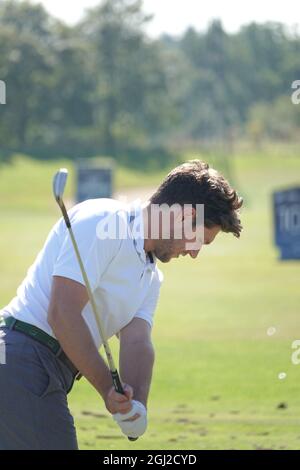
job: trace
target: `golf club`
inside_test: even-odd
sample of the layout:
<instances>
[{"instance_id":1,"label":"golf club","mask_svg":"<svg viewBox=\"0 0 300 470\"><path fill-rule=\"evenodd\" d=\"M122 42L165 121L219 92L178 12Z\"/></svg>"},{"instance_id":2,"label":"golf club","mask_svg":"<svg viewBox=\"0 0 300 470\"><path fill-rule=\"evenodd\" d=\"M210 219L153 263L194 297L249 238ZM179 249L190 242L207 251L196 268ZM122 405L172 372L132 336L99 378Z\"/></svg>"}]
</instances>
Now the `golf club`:
<instances>
[{"instance_id":1,"label":"golf club","mask_svg":"<svg viewBox=\"0 0 300 470\"><path fill-rule=\"evenodd\" d=\"M112 354L105 334L101 322L101 317L97 308L87 275L83 263L74 235L69 217L63 201L63 195L68 175L68 169L60 169L55 175L53 181L53 190L54 196L61 210L65 222L70 235L71 239L76 255L85 284L90 302L100 334L102 340L106 355L115 390L119 393L125 395L117 369L115 366ZM130 441L134 441L138 439L136 438L127 437Z\"/></svg>"}]
</instances>

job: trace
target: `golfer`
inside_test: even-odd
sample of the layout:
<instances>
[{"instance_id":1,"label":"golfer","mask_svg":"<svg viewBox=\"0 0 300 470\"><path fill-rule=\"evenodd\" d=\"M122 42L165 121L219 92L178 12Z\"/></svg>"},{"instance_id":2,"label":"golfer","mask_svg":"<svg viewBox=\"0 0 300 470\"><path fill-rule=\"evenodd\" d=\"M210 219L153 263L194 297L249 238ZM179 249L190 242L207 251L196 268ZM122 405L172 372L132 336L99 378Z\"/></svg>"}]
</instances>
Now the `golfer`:
<instances>
[{"instance_id":1,"label":"golfer","mask_svg":"<svg viewBox=\"0 0 300 470\"><path fill-rule=\"evenodd\" d=\"M195 260L202 246L212 243L220 230L239 237L242 229L239 217L242 200L221 174L199 160L192 160L177 167L169 173L161 185L147 202L127 205L112 199L99 199L89 200L75 206L68 213L107 337L118 336L120 344L120 374L126 395L119 394L113 389L110 371L98 351L101 340L75 253L63 219L59 220L50 232L45 244L11 302L0 311L2 319L0 332L0 449L78 449L74 420L68 408L67 396L75 380L84 376L96 390L116 423L125 435L141 436L147 428L147 404L154 362L154 350L151 339L153 320L163 276L157 266L157 260L165 263L182 255L189 255ZM204 221L199 224L197 207L204 207ZM169 235L166 237L165 218L169 220ZM175 206L173 212L165 209ZM186 232L183 227L191 227Z\"/></svg>"}]
</instances>

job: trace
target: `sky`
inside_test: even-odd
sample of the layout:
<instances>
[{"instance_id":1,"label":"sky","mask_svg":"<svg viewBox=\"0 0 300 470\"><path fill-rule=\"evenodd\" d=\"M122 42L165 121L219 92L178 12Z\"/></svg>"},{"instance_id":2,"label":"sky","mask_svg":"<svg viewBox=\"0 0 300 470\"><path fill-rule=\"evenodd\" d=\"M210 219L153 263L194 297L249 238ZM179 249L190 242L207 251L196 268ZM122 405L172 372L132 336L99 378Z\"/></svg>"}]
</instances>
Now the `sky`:
<instances>
[{"instance_id":1,"label":"sky","mask_svg":"<svg viewBox=\"0 0 300 470\"><path fill-rule=\"evenodd\" d=\"M144 8L147 13L153 13L155 16L148 28L148 34L154 37L158 36L164 32L174 35L180 35L187 27L192 25L198 30L205 30L212 19L219 18L228 32L236 32L243 24L247 24L252 21L260 22L275 21L281 22L294 29L296 23L300 24L299 7L299 0L278 0L277 2L272 0L251 0L247 3L240 0L210 0L206 1L196 0L144 0ZM70 24L76 23L82 16L85 9L99 4L101 0L76 0L72 1L54 0L34 0L34 3L42 3L51 14L61 19Z\"/></svg>"}]
</instances>

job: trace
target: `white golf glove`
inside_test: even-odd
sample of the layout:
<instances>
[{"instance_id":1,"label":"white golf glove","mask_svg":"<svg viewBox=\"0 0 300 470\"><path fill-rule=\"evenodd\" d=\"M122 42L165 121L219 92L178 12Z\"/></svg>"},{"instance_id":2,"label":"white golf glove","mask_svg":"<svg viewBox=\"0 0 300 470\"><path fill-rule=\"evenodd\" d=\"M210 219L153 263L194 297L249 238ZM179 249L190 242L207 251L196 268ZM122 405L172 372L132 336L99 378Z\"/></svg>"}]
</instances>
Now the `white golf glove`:
<instances>
[{"instance_id":1,"label":"white golf glove","mask_svg":"<svg viewBox=\"0 0 300 470\"><path fill-rule=\"evenodd\" d=\"M132 406L131 411L125 414L117 413L113 415L113 419L119 426L124 435L128 437L137 438L141 436L145 433L147 426L147 411L145 407L141 402L135 400L131 400ZM131 418L136 414L141 415L134 421L130 421L124 422Z\"/></svg>"}]
</instances>

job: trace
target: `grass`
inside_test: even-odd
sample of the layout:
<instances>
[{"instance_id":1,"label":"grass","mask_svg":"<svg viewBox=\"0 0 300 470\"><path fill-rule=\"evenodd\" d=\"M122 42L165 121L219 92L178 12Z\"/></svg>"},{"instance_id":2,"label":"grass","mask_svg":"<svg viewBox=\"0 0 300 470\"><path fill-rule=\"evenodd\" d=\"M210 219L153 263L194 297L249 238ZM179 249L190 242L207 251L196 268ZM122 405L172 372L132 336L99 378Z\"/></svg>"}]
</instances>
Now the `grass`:
<instances>
[{"instance_id":1,"label":"grass","mask_svg":"<svg viewBox=\"0 0 300 470\"><path fill-rule=\"evenodd\" d=\"M300 449L300 432L298 423L300 411L299 379L300 367L291 363L292 342L300 337L299 324L300 286L300 263L296 261L279 262L277 250L273 246L271 195L274 189L300 183L300 154L287 154L283 153L258 154L244 153L235 155L234 176L236 185L246 200L242 218L245 229L240 241L226 234L219 235L214 244L204 248L197 261L185 259L175 260L161 267L165 276L153 334L156 352L156 363L149 405L149 428L146 436L131 444L119 434L119 430L109 416L97 394L85 380L76 383L70 398L70 405L76 422L81 449L269 449ZM0 257L0 296L2 305L9 301L41 246L58 213L49 193L49 182L55 168L68 162L40 164L19 156L13 166L0 169L0 208L1 218ZM143 180L140 175L121 169L117 178L117 187L126 187L156 184L162 175L149 175ZM266 334L271 325L277 331L272 337ZM112 339L114 355L118 352L117 340ZM277 377L283 371L287 377L281 380Z\"/></svg>"}]
</instances>

